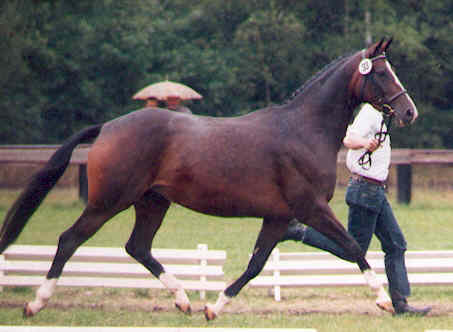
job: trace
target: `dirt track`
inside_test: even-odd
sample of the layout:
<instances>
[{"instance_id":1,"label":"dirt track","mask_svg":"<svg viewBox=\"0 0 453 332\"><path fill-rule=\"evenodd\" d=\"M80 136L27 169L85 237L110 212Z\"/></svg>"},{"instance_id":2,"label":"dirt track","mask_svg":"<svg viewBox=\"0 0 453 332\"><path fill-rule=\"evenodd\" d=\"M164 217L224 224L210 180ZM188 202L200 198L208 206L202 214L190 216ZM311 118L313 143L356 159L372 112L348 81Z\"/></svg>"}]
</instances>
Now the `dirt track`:
<instances>
[{"instance_id":1,"label":"dirt track","mask_svg":"<svg viewBox=\"0 0 453 332\"><path fill-rule=\"evenodd\" d=\"M247 302L239 298L234 300L224 308L224 313L235 314L242 314L246 313L261 314L270 314L279 312L283 312L287 315L330 314L352 314L374 316L391 315L382 311L375 306L372 297L358 298L354 296L351 298L334 294L330 296L310 296L301 300L287 299L283 298L281 302L275 302L271 297L264 301L260 301L259 305ZM177 311L170 297L164 299L128 298L122 298L121 300L109 299L105 301L97 301L90 303L84 303L79 299L75 299L70 296L60 297L53 297L48 306L50 308L65 310L73 308L88 309L95 309L107 311L116 311L118 310L152 312L166 312ZM433 309L429 316L453 316L453 302L439 301L428 300L424 302L418 301L410 301L410 304L417 306L431 305ZM24 303L20 300L2 299L0 302L0 308L22 308ZM205 302L198 300L192 300L192 313L197 314L203 312Z\"/></svg>"}]
</instances>

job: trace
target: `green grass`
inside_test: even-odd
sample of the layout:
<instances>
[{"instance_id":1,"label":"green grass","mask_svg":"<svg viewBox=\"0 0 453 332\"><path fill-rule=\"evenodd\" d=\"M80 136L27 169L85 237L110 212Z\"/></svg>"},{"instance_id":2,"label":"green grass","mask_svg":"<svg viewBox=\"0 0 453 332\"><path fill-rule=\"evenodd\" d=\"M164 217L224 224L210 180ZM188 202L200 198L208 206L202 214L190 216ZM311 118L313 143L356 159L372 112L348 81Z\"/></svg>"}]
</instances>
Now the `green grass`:
<instances>
[{"instance_id":1,"label":"green grass","mask_svg":"<svg viewBox=\"0 0 453 332\"><path fill-rule=\"evenodd\" d=\"M283 301L278 303L266 295L266 290L250 289L246 287L242 291L216 320L208 323L201 312L205 302L200 300L196 293L189 293L194 312L191 316L186 316L172 309L173 298L167 291L157 290L145 291L95 288L83 289L58 289L49 306L35 317L26 320L22 319L20 304L34 298L34 290L27 288L9 288L0 294L0 325L118 326L255 327L295 328L310 327L321 331L423 331L427 329L445 329L453 327L453 287L414 287L411 303L433 304L437 314L426 318L395 317L376 311L372 294L365 288L315 289L283 289ZM176 205L171 207L164 222L155 239L153 248L195 248L198 243L206 243L212 249L227 250L227 260L224 268L227 281L232 281L244 271L261 224L259 220L252 218L220 218L205 216ZM453 192L415 191L412 204L399 206L390 194L394 211L406 236L410 250L435 249L453 249L451 218L453 214ZM76 220L83 208L73 191L54 191L46 200L30 221L18 240L17 244L37 244L56 245L60 234ZM133 228L134 210L130 209L111 219L85 246L124 246ZM346 221L347 209L343 201L344 190L339 190L330 204L341 221ZM0 191L0 221L4 217L17 192ZM286 251L307 251L316 250L309 247L287 242L279 245L280 249ZM335 311L335 303L344 306L346 302L352 309ZM216 294L208 293L208 302L215 302ZM374 239L370 248L379 250L379 243ZM329 305L333 310L324 310Z\"/></svg>"},{"instance_id":2,"label":"green grass","mask_svg":"<svg viewBox=\"0 0 453 332\"><path fill-rule=\"evenodd\" d=\"M177 315L163 312L132 312L124 310L120 310L113 312L106 312L102 310L76 310L72 309L66 311L47 309L33 318L25 320L21 319L14 325L51 326L136 326L159 327L207 327L211 328L232 327L265 328L315 328L320 332L343 331L365 331L369 332L412 331L422 332L428 329L451 329L452 320L439 317L432 317L423 319L406 317L381 317L365 316L359 317L353 314L329 315L322 314L288 315L284 313L270 314L248 314L224 315L212 322L206 322L201 314L192 314L192 316ZM15 316L21 316L20 309L15 309L8 312L0 311L0 321L6 321L8 315Z\"/></svg>"}]
</instances>

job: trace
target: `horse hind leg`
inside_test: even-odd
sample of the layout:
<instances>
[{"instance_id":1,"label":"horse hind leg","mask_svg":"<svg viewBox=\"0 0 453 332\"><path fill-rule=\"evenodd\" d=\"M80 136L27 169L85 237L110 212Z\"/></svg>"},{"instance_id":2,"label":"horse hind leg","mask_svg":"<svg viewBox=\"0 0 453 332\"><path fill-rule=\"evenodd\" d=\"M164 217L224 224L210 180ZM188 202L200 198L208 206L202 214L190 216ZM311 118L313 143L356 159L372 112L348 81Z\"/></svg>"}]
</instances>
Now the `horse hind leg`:
<instances>
[{"instance_id":1,"label":"horse hind leg","mask_svg":"<svg viewBox=\"0 0 453 332\"><path fill-rule=\"evenodd\" d=\"M64 266L80 245L97 232L104 223L117 213L116 211L101 211L87 206L80 217L69 229L62 233L59 239L58 247L50 269L47 274L46 278L42 285L38 288L34 301L25 304L23 313L25 317L31 317L43 309L47 304L55 290L57 282L62 273Z\"/></svg>"},{"instance_id":2,"label":"horse hind leg","mask_svg":"<svg viewBox=\"0 0 453 332\"><path fill-rule=\"evenodd\" d=\"M320 207L316 216L309 219L304 220L305 223L332 240L343 249L352 262L356 262L364 276L365 280L370 288L374 291L377 297L376 300L376 305L382 310L392 313L394 312L393 306L390 298L388 294L367 261L363 252L360 246L354 238L350 235L339 221L338 221L328 205L327 204L323 207Z\"/></svg>"},{"instance_id":3,"label":"horse hind leg","mask_svg":"<svg viewBox=\"0 0 453 332\"><path fill-rule=\"evenodd\" d=\"M246 284L260 273L275 246L287 230L289 224L289 220L285 221L276 219L265 218L256 242L253 254L250 260L246 270L241 276L223 291L219 295L217 301L214 305L207 303L204 310L205 317L208 321L216 318L225 305L229 303L233 297L237 295Z\"/></svg>"},{"instance_id":4,"label":"horse hind leg","mask_svg":"<svg viewBox=\"0 0 453 332\"><path fill-rule=\"evenodd\" d=\"M180 282L171 274L165 271L164 267L152 256L151 251L152 242L155 235L162 223L164 217L171 203L160 195L150 190L135 204L136 218L135 226L129 239L126 245L126 251L153 274L157 278L175 295L175 306L184 313L191 313L191 307L190 302Z\"/></svg>"}]
</instances>

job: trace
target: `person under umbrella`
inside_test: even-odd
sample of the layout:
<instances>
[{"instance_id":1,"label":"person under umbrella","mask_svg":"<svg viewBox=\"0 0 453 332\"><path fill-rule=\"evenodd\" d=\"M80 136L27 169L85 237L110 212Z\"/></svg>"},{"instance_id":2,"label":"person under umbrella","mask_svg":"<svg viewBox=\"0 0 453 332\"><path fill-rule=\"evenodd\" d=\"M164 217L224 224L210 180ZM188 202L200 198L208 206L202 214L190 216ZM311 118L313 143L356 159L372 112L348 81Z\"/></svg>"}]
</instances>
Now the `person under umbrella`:
<instances>
[{"instance_id":1,"label":"person under umbrella","mask_svg":"<svg viewBox=\"0 0 453 332\"><path fill-rule=\"evenodd\" d=\"M146 102L145 107L159 107L159 103L158 99L154 98L155 97L151 97L147 99L146 98Z\"/></svg>"},{"instance_id":2,"label":"person under umbrella","mask_svg":"<svg viewBox=\"0 0 453 332\"><path fill-rule=\"evenodd\" d=\"M168 81L164 81L158 83L152 84L142 89L133 96L133 99L144 100L146 101L146 107L157 107L159 101L165 103L165 107L174 111L186 113L192 113L190 109L182 104L183 100L200 99L203 97L188 86L179 83Z\"/></svg>"},{"instance_id":3,"label":"person under umbrella","mask_svg":"<svg viewBox=\"0 0 453 332\"><path fill-rule=\"evenodd\" d=\"M166 108L167 108L174 111L179 112L192 114L192 111L186 106L181 103L181 99L177 97L168 97L166 101Z\"/></svg>"}]
</instances>

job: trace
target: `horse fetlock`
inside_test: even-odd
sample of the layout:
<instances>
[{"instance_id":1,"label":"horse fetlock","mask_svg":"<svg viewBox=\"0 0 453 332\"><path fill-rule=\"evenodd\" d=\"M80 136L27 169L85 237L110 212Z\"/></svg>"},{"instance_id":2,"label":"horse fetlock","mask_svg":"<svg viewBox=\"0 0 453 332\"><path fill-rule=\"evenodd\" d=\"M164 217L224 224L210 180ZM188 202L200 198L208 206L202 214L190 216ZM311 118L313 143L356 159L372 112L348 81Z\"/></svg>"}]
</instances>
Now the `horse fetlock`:
<instances>
[{"instance_id":1,"label":"horse fetlock","mask_svg":"<svg viewBox=\"0 0 453 332\"><path fill-rule=\"evenodd\" d=\"M26 318L32 317L40 311L47 305L48 301L37 300L27 303L25 303L23 312L23 316Z\"/></svg>"},{"instance_id":2,"label":"horse fetlock","mask_svg":"<svg viewBox=\"0 0 453 332\"><path fill-rule=\"evenodd\" d=\"M30 317L36 314L46 306L56 287L57 279L46 279L42 285L39 288L36 293L36 297L34 301L25 304L23 313L24 317Z\"/></svg>"},{"instance_id":3,"label":"horse fetlock","mask_svg":"<svg viewBox=\"0 0 453 332\"><path fill-rule=\"evenodd\" d=\"M181 289L178 289L174 292L176 297L175 304L175 305L178 309L184 313L189 314L191 314L191 305L189 300L184 290L185 289L179 288Z\"/></svg>"},{"instance_id":4,"label":"horse fetlock","mask_svg":"<svg viewBox=\"0 0 453 332\"><path fill-rule=\"evenodd\" d=\"M211 304L206 304L204 310L204 314L207 321L209 321L214 320L217 316L218 315L214 312L213 307Z\"/></svg>"},{"instance_id":5,"label":"horse fetlock","mask_svg":"<svg viewBox=\"0 0 453 332\"><path fill-rule=\"evenodd\" d=\"M377 297L376 301L376 305L382 310L390 313L394 313L394 310L391 299L378 279L374 271L370 269L364 271L364 276L367 283L376 293Z\"/></svg>"},{"instance_id":6,"label":"horse fetlock","mask_svg":"<svg viewBox=\"0 0 453 332\"><path fill-rule=\"evenodd\" d=\"M41 285L36 294L36 298L46 303L47 303L50 298L54 292L56 287L57 280L56 278L54 279L46 279L44 283Z\"/></svg>"},{"instance_id":7,"label":"horse fetlock","mask_svg":"<svg viewBox=\"0 0 453 332\"><path fill-rule=\"evenodd\" d=\"M378 292L382 286L382 284L378 279L375 272L373 270L369 269L363 272L364 277L368 285L374 290Z\"/></svg>"},{"instance_id":8,"label":"horse fetlock","mask_svg":"<svg viewBox=\"0 0 453 332\"><path fill-rule=\"evenodd\" d=\"M36 312L33 311L29 304L30 303L25 303L23 311L23 316L24 318L28 318L34 316Z\"/></svg>"},{"instance_id":9,"label":"horse fetlock","mask_svg":"<svg viewBox=\"0 0 453 332\"><path fill-rule=\"evenodd\" d=\"M227 296L224 292L220 292L217 301L214 305L209 304L209 303L205 305L205 307L204 311L205 317L208 321L211 320L215 319L220 312L226 304L228 304L231 300L231 298Z\"/></svg>"},{"instance_id":10,"label":"horse fetlock","mask_svg":"<svg viewBox=\"0 0 453 332\"><path fill-rule=\"evenodd\" d=\"M380 289L377 291L377 295L376 304L381 310L394 314L394 310L392 302L389 296L382 285L381 285Z\"/></svg>"},{"instance_id":11,"label":"horse fetlock","mask_svg":"<svg viewBox=\"0 0 453 332\"><path fill-rule=\"evenodd\" d=\"M175 296L175 306L181 311L190 315L191 311L191 305L188 297L180 282L171 274L165 272L160 275L159 279Z\"/></svg>"},{"instance_id":12,"label":"horse fetlock","mask_svg":"<svg viewBox=\"0 0 453 332\"><path fill-rule=\"evenodd\" d=\"M185 303L181 303L175 302L175 307L182 312L186 314L191 315L191 306L189 302L189 304Z\"/></svg>"},{"instance_id":13,"label":"horse fetlock","mask_svg":"<svg viewBox=\"0 0 453 332\"><path fill-rule=\"evenodd\" d=\"M393 314L395 313L393 305L391 301L389 302L377 302L376 300L376 306L377 304L378 308L382 310Z\"/></svg>"}]
</instances>

